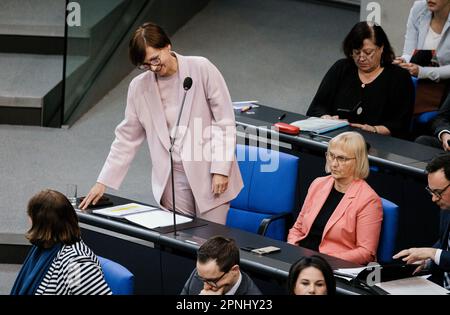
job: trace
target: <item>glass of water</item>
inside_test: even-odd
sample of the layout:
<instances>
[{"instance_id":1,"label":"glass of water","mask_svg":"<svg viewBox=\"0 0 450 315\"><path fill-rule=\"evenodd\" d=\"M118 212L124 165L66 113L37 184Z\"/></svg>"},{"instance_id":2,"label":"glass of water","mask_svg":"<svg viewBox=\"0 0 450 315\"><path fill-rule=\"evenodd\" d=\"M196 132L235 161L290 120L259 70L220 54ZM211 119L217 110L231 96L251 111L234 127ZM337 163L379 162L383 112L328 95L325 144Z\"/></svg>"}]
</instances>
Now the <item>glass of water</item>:
<instances>
[{"instance_id":1,"label":"glass of water","mask_svg":"<svg viewBox=\"0 0 450 315\"><path fill-rule=\"evenodd\" d=\"M77 204L77 185L75 184L67 184L66 191L66 196L74 208L76 208Z\"/></svg>"}]
</instances>

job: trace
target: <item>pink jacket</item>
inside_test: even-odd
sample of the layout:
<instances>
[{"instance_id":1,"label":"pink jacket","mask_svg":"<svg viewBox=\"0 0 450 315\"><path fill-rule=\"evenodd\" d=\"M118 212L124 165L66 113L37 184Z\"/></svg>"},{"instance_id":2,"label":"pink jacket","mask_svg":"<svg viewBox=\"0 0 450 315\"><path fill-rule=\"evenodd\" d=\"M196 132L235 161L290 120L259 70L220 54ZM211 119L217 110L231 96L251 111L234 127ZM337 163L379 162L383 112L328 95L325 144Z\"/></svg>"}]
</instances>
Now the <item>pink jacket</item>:
<instances>
[{"instance_id":1,"label":"pink jacket","mask_svg":"<svg viewBox=\"0 0 450 315\"><path fill-rule=\"evenodd\" d=\"M369 185L363 180L354 180L350 186L337 207L331 216L324 230L321 243L319 247L319 252L359 264L364 265L376 259L376 255L383 216L381 199ZM311 185L301 211L294 226L290 229L288 237L288 242L297 246L299 241L305 238L309 232L314 221L329 195L334 184L334 179L330 176L317 178Z\"/></svg>"},{"instance_id":2,"label":"pink jacket","mask_svg":"<svg viewBox=\"0 0 450 315\"><path fill-rule=\"evenodd\" d=\"M243 183L235 157L236 135L235 119L231 99L225 82L220 72L210 61L202 57L186 57L177 54L179 73L182 83L185 77L191 77L193 81L192 87L187 93L179 130L175 146L181 155L184 169L200 212L204 213L235 198L243 187ZM160 201L170 174L170 160L169 156L170 140L169 133L154 73L148 71L134 78L129 87L124 120L117 127L115 132L116 136L107 159L97 181L115 189L119 188L141 143L146 139L153 163L152 176L152 186L155 200ZM228 190L218 196L212 194L211 189L213 172L229 176ZM179 104L181 104L184 92L182 84L180 83Z\"/></svg>"}]
</instances>

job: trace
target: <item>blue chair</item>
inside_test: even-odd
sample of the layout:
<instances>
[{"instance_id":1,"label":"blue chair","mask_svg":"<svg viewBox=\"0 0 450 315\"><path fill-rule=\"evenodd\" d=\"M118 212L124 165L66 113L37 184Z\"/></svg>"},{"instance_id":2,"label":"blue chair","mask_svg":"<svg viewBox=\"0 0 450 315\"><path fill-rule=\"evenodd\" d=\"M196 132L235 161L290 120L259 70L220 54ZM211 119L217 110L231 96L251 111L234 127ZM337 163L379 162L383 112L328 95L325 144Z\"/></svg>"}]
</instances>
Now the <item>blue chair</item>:
<instances>
[{"instance_id":1,"label":"blue chair","mask_svg":"<svg viewBox=\"0 0 450 315\"><path fill-rule=\"evenodd\" d=\"M399 220L399 207L395 204L383 198L382 198L383 215L383 219L379 242L377 253L378 262L383 264L393 262L392 256L395 254Z\"/></svg>"},{"instance_id":2,"label":"blue chair","mask_svg":"<svg viewBox=\"0 0 450 315\"><path fill-rule=\"evenodd\" d=\"M296 206L296 191L298 172L298 157L277 151L250 146L237 145L237 158L244 183L244 187L240 193L231 203L226 222L226 225L262 235L275 239L285 241L287 233L287 229L286 225L291 223L292 213ZM278 161L278 165L274 165L275 161ZM278 166L272 170L273 166Z\"/></svg>"},{"instance_id":3,"label":"blue chair","mask_svg":"<svg viewBox=\"0 0 450 315\"><path fill-rule=\"evenodd\" d=\"M103 257L98 256L99 261L104 274L105 279L113 294L116 295L132 295L134 291L134 275L127 269L123 266L115 262Z\"/></svg>"},{"instance_id":4,"label":"blue chair","mask_svg":"<svg viewBox=\"0 0 450 315\"><path fill-rule=\"evenodd\" d=\"M412 128L415 133L417 133L417 135L422 134L425 130L426 132L426 126L430 124L430 123L438 114L438 110L434 110L434 111L425 112L415 115L413 119ZM412 81L416 92L417 88L419 79L417 77L412 76Z\"/></svg>"}]
</instances>

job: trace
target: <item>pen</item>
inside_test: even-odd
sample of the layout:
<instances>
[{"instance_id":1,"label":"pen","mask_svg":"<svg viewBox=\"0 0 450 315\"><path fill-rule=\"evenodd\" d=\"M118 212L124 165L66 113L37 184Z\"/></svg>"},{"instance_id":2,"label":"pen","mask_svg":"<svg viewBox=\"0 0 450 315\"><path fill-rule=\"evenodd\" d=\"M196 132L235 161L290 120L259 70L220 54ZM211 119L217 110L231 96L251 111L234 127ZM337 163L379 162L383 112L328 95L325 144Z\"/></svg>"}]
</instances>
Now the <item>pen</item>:
<instances>
[{"instance_id":1,"label":"pen","mask_svg":"<svg viewBox=\"0 0 450 315\"><path fill-rule=\"evenodd\" d=\"M241 108L241 112L246 112L251 109L254 108L250 105L248 106L243 106L245 107Z\"/></svg>"},{"instance_id":2,"label":"pen","mask_svg":"<svg viewBox=\"0 0 450 315\"><path fill-rule=\"evenodd\" d=\"M278 117L278 120L281 120L285 118L286 117L286 113L284 113Z\"/></svg>"},{"instance_id":3,"label":"pen","mask_svg":"<svg viewBox=\"0 0 450 315\"><path fill-rule=\"evenodd\" d=\"M198 243L194 241L189 240L185 240L185 242L196 245L198 245Z\"/></svg>"}]
</instances>

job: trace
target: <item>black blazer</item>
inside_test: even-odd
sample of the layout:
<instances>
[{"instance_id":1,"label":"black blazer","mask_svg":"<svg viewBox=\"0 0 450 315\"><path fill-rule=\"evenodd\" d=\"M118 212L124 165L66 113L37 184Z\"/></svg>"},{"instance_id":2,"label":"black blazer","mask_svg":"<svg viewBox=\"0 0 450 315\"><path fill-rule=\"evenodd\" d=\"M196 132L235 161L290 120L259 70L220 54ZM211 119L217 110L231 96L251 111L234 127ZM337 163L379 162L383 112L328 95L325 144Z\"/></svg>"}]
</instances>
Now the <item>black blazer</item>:
<instances>
[{"instance_id":1,"label":"black blazer","mask_svg":"<svg viewBox=\"0 0 450 315\"><path fill-rule=\"evenodd\" d=\"M440 239L435 243L434 248L442 249L442 252L439 265L432 263L431 270L431 275L430 280L442 286L444 277L444 272L450 272L450 252L447 247L449 234L450 230L450 213L448 213L448 210L443 210L445 211L441 217L441 226L440 231L441 229Z\"/></svg>"},{"instance_id":2,"label":"black blazer","mask_svg":"<svg viewBox=\"0 0 450 315\"><path fill-rule=\"evenodd\" d=\"M432 123L432 129L435 136L438 136L440 132L444 130L449 130L450 132L450 93L449 93L439 110L438 114Z\"/></svg>"},{"instance_id":3,"label":"black blazer","mask_svg":"<svg viewBox=\"0 0 450 315\"><path fill-rule=\"evenodd\" d=\"M249 276L245 272L241 271L242 279L240 285L236 291L235 295L263 295L259 289ZM202 290L204 285L202 281L195 276L196 272L196 269L194 269L189 278L185 284L181 293L181 295L198 295Z\"/></svg>"}]
</instances>

